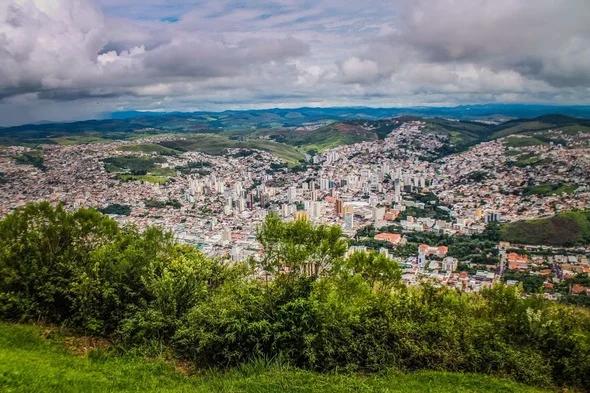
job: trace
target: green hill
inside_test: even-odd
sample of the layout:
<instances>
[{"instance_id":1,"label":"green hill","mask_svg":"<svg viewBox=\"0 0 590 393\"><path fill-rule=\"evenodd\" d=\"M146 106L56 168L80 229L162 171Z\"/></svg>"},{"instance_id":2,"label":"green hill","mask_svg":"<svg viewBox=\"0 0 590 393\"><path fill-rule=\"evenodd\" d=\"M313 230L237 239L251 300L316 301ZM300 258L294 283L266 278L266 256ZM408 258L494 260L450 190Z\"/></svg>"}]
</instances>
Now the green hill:
<instances>
[{"instance_id":1,"label":"green hill","mask_svg":"<svg viewBox=\"0 0 590 393\"><path fill-rule=\"evenodd\" d=\"M16 325L0 323L0 392L58 392L62 393L87 392L208 392L260 393L269 392L398 392L402 393L421 392L538 392L544 391L507 380L480 375L443 372L430 372L404 373L390 372L375 376L366 376L346 374L322 374L292 369L262 361L249 364L228 372L208 372L198 375L191 375L178 364L160 359L150 359L128 356L116 356L103 349L92 349L100 346L88 337L62 337L59 331L31 325Z\"/></svg>"},{"instance_id":2,"label":"green hill","mask_svg":"<svg viewBox=\"0 0 590 393\"><path fill-rule=\"evenodd\" d=\"M546 115L531 119L522 119L512 120L498 125L491 128L491 139L498 138L514 134L529 133L548 130L555 128L564 129L569 132L576 132L576 130L582 132L590 132L590 120L577 118L561 115Z\"/></svg>"},{"instance_id":3,"label":"green hill","mask_svg":"<svg viewBox=\"0 0 590 393\"><path fill-rule=\"evenodd\" d=\"M503 240L515 243L560 246L570 246L582 244L590 244L590 210L584 211L575 211L563 212L549 218L519 221L503 225L501 231L501 236Z\"/></svg>"},{"instance_id":4,"label":"green hill","mask_svg":"<svg viewBox=\"0 0 590 393\"><path fill-rule=\"evenodd\" d=\"M257 149L270 152L280 159L290 164L295 164L305 156L294 147L286 144L264 139L253 138L237 139L230 139L227 135L204 133L202 134L193 134L182 139L160 142L159 145L169 150L182 152L191 151L198 151L206 154L215 155L221 155L229 148Z\"/></svg>"}]
</instances>

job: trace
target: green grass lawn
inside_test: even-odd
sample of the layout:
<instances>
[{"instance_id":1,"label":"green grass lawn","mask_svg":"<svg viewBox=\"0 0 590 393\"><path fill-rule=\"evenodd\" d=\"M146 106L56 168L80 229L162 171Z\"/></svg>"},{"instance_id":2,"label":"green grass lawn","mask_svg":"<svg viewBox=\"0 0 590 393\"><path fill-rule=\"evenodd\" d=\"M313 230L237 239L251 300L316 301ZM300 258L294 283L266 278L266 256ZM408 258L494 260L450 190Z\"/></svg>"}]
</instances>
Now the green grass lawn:
<instances>
[{"instance_id":1,"label":"green grass lawn","mask_svg":"<svg viewBox=\"0 0 590 393\"><path fill-rule=\"evenodd\" d=\"M234 393L297 392L398 392L402 393L417 392L542 392L543 390L522 385L508 380L479 375L439 372L396 373L392 372L370 376L335 374L321 374L268 365L266 362L256 362L226 373L206 372L189 376L177 371L172 363L159 360L148 360L138 357L106 355L104 350L92 352L88 355L74 355L72 350L66 349L63 338L56 334L51 335L51 339L43 338L43 328L30 325L17 325L0 323L0 392L58 393L81 392L88 393L111 392L230 392Z\"/></svg>"}]
</instances>

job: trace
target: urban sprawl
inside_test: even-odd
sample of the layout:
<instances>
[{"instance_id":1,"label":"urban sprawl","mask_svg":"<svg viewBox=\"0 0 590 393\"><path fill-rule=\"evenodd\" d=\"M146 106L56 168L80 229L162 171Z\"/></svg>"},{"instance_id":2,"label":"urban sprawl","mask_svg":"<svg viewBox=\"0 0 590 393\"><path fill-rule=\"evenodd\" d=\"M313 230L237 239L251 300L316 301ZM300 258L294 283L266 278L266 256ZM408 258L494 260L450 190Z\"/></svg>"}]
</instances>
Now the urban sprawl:
<instances>
[{"instance_id":1,"label":"urban sprawl","mask_svg":"<svg viewBox=\"0 0 590 393\"><path fill-rule=\"evenodd\" d=\"M541 277L546 297L554 297L552 288L561 281L580 273L590 273L589 249L518 245L498 241L491 252L492 264L450 255L448 245L422 242L408 254L408 240L414 233L432 233L444 236L467 236L483 233L490 224L548 216L564 210L588 208L590 200L590 151L587 137L582 134L573 136L557 130L550 131L568 142L567 148L555 143L513 147L503 138L478 144L465 151L436 160L435 153L446 141L447 136L423 132L424 122L408 121L382 140L345 145L306 156L305 162L291 168L269 152L252 149L227 149L221 156L192 151L172 155L128 149L137 144L154 144L173 139L182 139L183 135L157 135L136 140L72 145L42 145L42 165L25 164L14 158L31 153L30 147L12 146L0 149L0 216L31 201L61 202L68 208L95 207L112 214L119 222L143 227L158 225L172 231L178 240L198 246L204 253L236 261L260 256L261 248L256 239L256 229L271 210L286 220L309 220L317 224L339 225L350 239L349 252L373 249L401 262L404 282L417 283L426 280L467 291L477 291L496 282L518 283L517 272ZM156 175L116 173L111 167L113 157L155 159ZM533 182L546 184L561 183L569 185L568 192L523 194L522 190ZM526 165L527 154L537 163L545 159L549 165ZM581 293L590 289L578 285L570 291ZM114 206L130 208L127 212L109 211ZM513 165L517 153L521 160L520 165Z\"/></svg>"}]
</instances>

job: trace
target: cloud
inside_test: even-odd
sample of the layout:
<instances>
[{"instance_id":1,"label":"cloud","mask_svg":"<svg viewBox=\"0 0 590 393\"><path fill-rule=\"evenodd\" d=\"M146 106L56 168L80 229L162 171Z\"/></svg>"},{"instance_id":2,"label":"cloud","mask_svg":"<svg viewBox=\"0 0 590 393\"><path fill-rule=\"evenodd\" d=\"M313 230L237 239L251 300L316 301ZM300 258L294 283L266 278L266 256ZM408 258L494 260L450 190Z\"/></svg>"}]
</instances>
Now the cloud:
<instances>
[{"instance_id":1,"label":"cloud","mask_svg":"<svg viewBox=\"0 0 590 393\"><path fill-rule=\"evenodd\" d=\"M163 27L161 23L142 24L129 21L130 25L123 26L120 20L110 20L89 2L69 0L55 0L51 2L40 0L11 1L1 6L0 14L5 16L0 22L0 90L7 96L35 92L58 99L62 96L71 100L79 91L81 96L124 94L131 94L137 89L157 81L161 83L175 82L183 78L190 82L203 79L236 76L254 67L261 67L269 63L279 63L292 58L304 55L308 49L306 44L290 36L278 34L272 37L249 37L237 40L227 39L219 35L203 32L189 32ZM161 32L153 26L162 27Z\"/></svg>"},{"instance_id":2,"label":"cloud","mask_svg":"<svg viewBox=\"0 0 590 393\"><path fill-rule=\"evenodd\" d=\"M355 56L349 58L342 63L341 70L343 77L343 81L347 83L362 83L375 81L379 76L379 71L377 63L371 60L361 59Z\"/></svg>"},{"instance_id":3,"label":"cloud","mask_svg":"<svg viewBox=\"0 0 590 393\"><path fill-rule=\"evenodd\" d=\"M183 110L239 107L321 105L396 105L477 102L509 100L589 103L590 90L590 3L586 0L504 0L394 0L390 1L370 0L360 3L331 0L208 1L202 0L7 0L0 2L0 124L30 121L90 117L106 111L131 108Z\"/></svg>"}]
</instances>

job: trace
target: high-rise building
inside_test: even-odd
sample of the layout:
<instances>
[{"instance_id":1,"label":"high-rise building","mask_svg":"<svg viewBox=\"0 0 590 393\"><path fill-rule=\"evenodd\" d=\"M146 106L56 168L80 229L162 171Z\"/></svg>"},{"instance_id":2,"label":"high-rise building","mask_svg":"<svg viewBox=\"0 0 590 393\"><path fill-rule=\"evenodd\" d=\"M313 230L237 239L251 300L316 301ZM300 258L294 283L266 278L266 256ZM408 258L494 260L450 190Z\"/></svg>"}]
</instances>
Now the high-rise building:
<instances>
[{"instance_id":1,"label":"high-rise building","mask_svg":"<svg viewBox=\"0 0 590 393\"><path fill-rule=\"evenodd\" d=\"M373 214L374 222L376 223L380 222L384 220L385 212L385 207L375 207L373 210Z\"/></svg>"},{"instance_id":2,"label":"high-rise building","mask_svg":"<svg viewBox=\"0 0 590 393\"><path fill-rule=\"evenodd\" d=\"M291 212L290 207L288 204L283 204L281 207L281 211L282 217L286 218L287 217L289 216Z\"/></svg>"},{"instance_id":3,"label":"high-rise building","mask_svg":"<svg viewBox=\"0 0 590 393\"><path fill-rule=\"evenodd\" d=\"M492 222L499 222L500 220L500 213L496 212L488 212L485 216L485 222L486 224Z\"/></svg>"},{"instance_id":4,"label":"high-rise building","mask_svg":"<svg viewBox=\"0 0 590 393\"><path fill-rule=\"evenodd\" d=\"M287 198L289 203L295 203L297 200L297 191L296 187L292 186L288 188L287 193Z\"/></svg>"},{"instance_id":5,"label":"high-rise building","mask_svg":"<svg viewBox=\"0 0 590 393\"><path fill-rule=\"evenodd\" d=\"M344 227L347 229L353 229L354 225L354 207L351 205L345 205L343 209L344 223Z\"/></svg>"},{"instance_id":6,"label":"high-rise building","mask_svg":"<svg viewBox=\"0 0 590 393\"><path fill-rule=\"evenodd\" d=\"M312 190L311 193L311 200L313 201L317 201L318 197L318 191L316 190Z\"/></svg>"},{"instance_id":7,"label":"high-rise building","mask_svg":"<svg viewBox=\"0 0 590 393\"><path fill-rule=\"evenodd\" d=\"M335 210L336 214L338 217L342 217L343 215L344 210L343 209L343 202L342 200L338 198L335 202Z\"/></svg>"},{"instance_id":8,"label":"high-rise building","mask_svg":"<svg viewBox=\"0 0 590 393\"><path fill-rule=\"evenodd\" d=\"M242 198L239 198L237 201L237 207L239 212L244 212L242 211L246 210L246 199Z\"/></svg>"},{"instance_id":9,"label":"high-rise building","mask_svg":"<svg viewBox=\"0 0 590 393\"><path fill-rule=\"evenodd\" d=\"M231 242L232 239L231 234L232 236L231 231L229 228L225 228L222 232L222 241L227 243Z\"/></svg>"},{"instance_id":10,"label":"high-rise building","mask_svg":"<svg viewBox=\"0 0 590 393\"><path fill-rule=\"evenodd\" d=\"M254 194L252 193L248 193L246 199L246 207L249 209L253 209L254 205Z\"/></svg>"}]
</instances>

